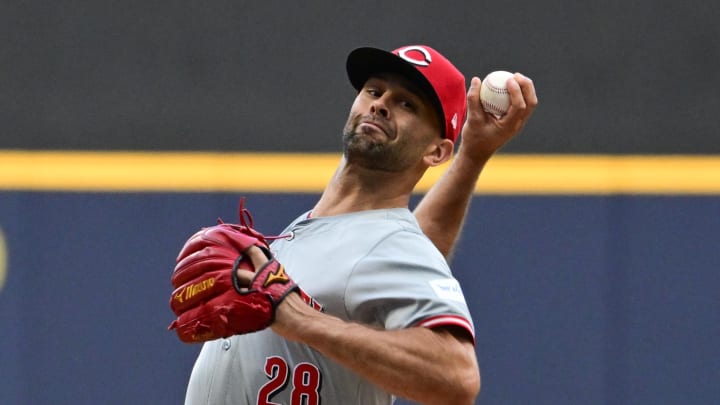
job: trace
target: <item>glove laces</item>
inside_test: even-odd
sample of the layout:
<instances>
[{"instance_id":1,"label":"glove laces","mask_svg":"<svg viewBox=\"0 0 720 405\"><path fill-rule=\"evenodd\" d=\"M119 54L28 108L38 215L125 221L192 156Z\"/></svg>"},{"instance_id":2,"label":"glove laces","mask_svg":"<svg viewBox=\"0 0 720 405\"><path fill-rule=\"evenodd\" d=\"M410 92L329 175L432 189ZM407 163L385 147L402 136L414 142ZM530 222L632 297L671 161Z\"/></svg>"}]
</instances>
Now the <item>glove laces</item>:
<instances>
[{"instance_id":1,"label":"glove laces","mask_svg":"<svg viewBox=\"0 0 720 405\"><path fill-rule=\"evenodd\" d=\"M269 241L281 239L292 239L294 236L293 232L281 235L274 235L270 236L264 235L257 231L254 227L254 223L252 215L248 209L243 205L245 205L246 197L241 197L239 201L238 213L239 223L242 227L248 228L252 230L256 235L259 239L269 240ZM217 217L217 224L225 224L221 217Z\"/></svg>"}]
</instances>

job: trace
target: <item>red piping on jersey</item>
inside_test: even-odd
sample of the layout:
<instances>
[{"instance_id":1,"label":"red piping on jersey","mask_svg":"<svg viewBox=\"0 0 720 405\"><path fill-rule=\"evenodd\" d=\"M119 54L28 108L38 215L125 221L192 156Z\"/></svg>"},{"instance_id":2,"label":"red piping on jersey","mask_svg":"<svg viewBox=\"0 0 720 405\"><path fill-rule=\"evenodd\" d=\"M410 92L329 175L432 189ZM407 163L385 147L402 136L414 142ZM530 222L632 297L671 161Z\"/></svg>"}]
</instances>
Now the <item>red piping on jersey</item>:
<instances>
[{"instance_id":1,"label":"red piping on jersey","mask_svg":"<svg viewBox=\"0 0 720 405\"><path fill-rule=\"evenodd\" d=\"M460 316L452 315L440 315L425 319L418 323L417 326L425 327L430 329L439 327L448 326L455 326L460 327L464 329L469 333L472 338L474 345L475 343L475 336L473 328L470 322L466 319Z\"/></svg>"}]
</instances>

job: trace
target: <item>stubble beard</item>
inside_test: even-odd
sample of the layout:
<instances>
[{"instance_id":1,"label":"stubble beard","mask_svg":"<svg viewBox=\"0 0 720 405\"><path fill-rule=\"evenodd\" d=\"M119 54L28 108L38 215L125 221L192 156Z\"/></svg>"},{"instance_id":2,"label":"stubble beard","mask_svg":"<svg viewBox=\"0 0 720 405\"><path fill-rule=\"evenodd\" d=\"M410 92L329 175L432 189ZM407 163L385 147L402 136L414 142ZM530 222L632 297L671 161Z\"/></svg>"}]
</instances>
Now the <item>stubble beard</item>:
<instances>
[{"instance_id":1,"label":"stubble beard","mask_svg":"<svg viewBox=\"0 0 720 405\"><path fill-rule=\"evenodd\" d=\"M355 119L350 118L343 129L343 140L344 154L348 163L359 165L368 169L389 172L398 172L406 169L409 167L402 153L403 147L402 142L393 144L389 143L388 139L379 140L374 137L363 134L358 130L360 120L359 117Z\"/></svg>"}]
</instances>

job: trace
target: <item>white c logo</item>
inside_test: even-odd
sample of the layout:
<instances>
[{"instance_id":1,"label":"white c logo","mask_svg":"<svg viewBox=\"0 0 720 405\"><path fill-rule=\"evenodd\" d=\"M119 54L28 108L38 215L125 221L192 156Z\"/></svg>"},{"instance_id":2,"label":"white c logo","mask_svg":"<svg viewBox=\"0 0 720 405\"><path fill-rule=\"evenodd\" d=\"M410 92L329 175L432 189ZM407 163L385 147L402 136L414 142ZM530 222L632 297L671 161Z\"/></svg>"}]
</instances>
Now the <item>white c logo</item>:
<instances>
[{"instance_id":1,"label":"white c logo","mask_svg":"<svg viewBox=\"0 0 720 405\"><path fill-rule=\"evenodd\" d=\"M403 59L410 63L420 66L424 66L424 67L428 66L432 61L431 55L425 48L418 46L410 46L399 50L398 55ZM423 54L425 60L414 59L406 54L410 51L417 51Z\"/></svg>"}]
</instances>

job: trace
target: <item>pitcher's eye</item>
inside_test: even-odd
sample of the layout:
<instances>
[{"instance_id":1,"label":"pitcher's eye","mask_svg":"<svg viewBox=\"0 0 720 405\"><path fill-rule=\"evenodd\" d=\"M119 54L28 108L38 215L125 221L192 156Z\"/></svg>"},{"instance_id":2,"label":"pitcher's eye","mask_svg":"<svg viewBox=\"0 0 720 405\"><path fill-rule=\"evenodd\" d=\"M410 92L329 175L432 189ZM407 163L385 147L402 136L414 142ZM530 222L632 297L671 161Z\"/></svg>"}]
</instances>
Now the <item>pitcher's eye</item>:
<instances>
[{"instance_id":1,"label":"pitcher's eye","mask_svg":"<svg viewBox=\"0 0 720 405\"><path fill-rule=\"evenodd\" d=\"M380 97L382 93L378 89L374 88L366 88L366 92L370 95L377 98L378 97Z\"/></svg>"},{"instance_id":2,"label":"pitcher's eye","mask_svg":"<svg viewBox=\"0 0 720 405\"><path fill-rule=\"evenodd\" d=\"M415 106L413 102L408 100L405 100L401 101L401 106L406 109L409 110L414 110L415 108Z\"/></svg>"}]
</instances>

